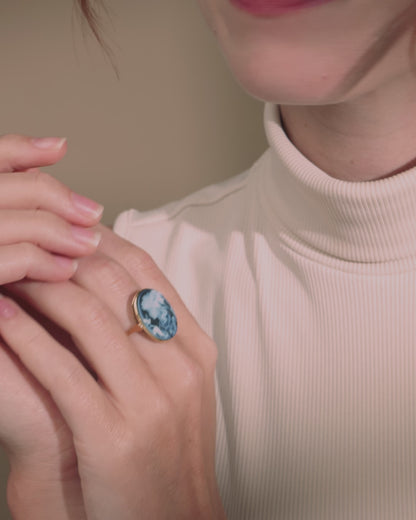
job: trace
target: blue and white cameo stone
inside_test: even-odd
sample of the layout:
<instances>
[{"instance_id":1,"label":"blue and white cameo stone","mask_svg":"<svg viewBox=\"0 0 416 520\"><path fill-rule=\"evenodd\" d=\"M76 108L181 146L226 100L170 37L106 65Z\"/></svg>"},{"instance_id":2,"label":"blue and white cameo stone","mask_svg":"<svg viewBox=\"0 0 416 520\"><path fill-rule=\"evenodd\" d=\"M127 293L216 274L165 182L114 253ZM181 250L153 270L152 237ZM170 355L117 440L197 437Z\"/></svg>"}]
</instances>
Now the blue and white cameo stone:
<instances>
[{"instance_id":1,"label":"blue and white cameo stone","mask_svg":"<svg viewBox=\"0 0 416 520\"><path fill-rule=\"evenodd\" d=\"M154 339L161 341L165 341L174 337L177 331L177 320L174 312L171 306L161 293L152 289L145 289L139 292L133 303L135 311L140 318L145 331Z\"/></svg>"}]
</instances>

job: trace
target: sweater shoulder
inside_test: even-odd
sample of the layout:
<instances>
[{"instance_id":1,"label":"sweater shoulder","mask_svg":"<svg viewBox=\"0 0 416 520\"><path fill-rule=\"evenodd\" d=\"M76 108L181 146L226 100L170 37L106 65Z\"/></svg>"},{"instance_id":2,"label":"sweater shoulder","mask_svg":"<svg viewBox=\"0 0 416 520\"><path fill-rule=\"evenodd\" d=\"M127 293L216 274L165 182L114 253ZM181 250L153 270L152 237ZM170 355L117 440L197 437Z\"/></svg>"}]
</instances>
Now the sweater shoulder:
<instances>
[{"instance_id":1,"label":"sweater shoulder","mask_svg":"<svg viewBox=\"0 0 416 520\"><path fill-rule=\"evenodd\" d=\"M171 202L159 208L148 211L128 210L120 214L115 221L114 231L121 236L150 254L156 263L178 289L183 285L183 273L188 272L186 284L190 284L192 271L197 279L203 271L205 277L213 270L213 265L222 263L232 236L243 236L253 215L252 207L256 205L256 200L254 187L267 163L267 150L249 169L222 182L205 187L177 201ZM221 275L216 270L210 278L217 278Z\"/></svg>"},{"instance_id":2,"label":"sweater shoulder","mask_svg":"<svg viewBox=\"0 0 416 520\"><path fill-rule=\"evenodd\" d=\"M172 227L180 222L186 222L193 227L208 228L218 225L224 226L223 215L235 211L243 204L244 194L250 170L242 173L220 183L209 185L179 200L171 202L153 210L143 211L132 209L122 212L116 219L114 226L114 231L121 236L134 242L147 231Z\"/></svg>"}]
</instances>

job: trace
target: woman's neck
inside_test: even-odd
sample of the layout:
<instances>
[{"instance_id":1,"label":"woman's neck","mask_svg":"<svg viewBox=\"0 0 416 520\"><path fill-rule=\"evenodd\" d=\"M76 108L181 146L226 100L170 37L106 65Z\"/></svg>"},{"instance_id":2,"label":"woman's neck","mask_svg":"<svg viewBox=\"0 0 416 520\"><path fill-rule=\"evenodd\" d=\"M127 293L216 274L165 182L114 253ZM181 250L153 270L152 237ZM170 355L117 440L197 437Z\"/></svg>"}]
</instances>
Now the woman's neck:
<instances>
[{"instance_id":1,"label":"woman's neck","mask_svg":"<svg viewBox=\"0 0 416 520\"><path fill-rule=\"evenodd\" d=\"M295 146L313 163L328 174L338 179L353 182L374 180L388 177L406 170L416 165L416 75L398 78L372 92L342 103L322 106L280 106L283 125L288 136Z\"/></svg>"}]
</instances>

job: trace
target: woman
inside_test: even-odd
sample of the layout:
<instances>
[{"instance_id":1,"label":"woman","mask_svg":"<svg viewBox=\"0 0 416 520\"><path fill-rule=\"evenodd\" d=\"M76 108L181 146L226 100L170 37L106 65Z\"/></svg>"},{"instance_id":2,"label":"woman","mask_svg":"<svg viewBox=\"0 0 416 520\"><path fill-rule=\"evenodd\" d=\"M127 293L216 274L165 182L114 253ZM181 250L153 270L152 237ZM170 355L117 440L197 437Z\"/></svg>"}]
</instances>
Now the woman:
<instances>
[{"instance_id":1,"label":"woman","mask_svg":"<svg viewBox=\"0 0 416 520\"><path fill-rule=\"evenodd\" d=\"M416 227L415 196L416 80L412 51L416 4L407 0L349 0L301 1L201 0L202 9L237 79L253 95L266 101L265 125L270 147L248 172L145 215L132 211L120 215L114 228L126 241L100 226L102 239L95 252L100 207L71 193L50 178L33 171L2 176L3 207L29 226L27 208L41 208L29 233L14 224L4 224L8 237L0 253L22 259L19 269L2 268L5 297L0 300L0 333L3 339L0 436L10 456L9 502L16 518L142 518L325 519L414 518L416 513L415 480L414 340ZM156 289L166 296L177 316L177 336L158 345L139 331L129 304L131 296L144 287ZM21 170L55 162L65 153L65 144L58 141L35 142L12 136L3 139L2 171ZM51 253L79 260L78 266L60 259L60 272ZM69 243L73 234L84 237L84 245Z\"/></svg>"}]
</instances>

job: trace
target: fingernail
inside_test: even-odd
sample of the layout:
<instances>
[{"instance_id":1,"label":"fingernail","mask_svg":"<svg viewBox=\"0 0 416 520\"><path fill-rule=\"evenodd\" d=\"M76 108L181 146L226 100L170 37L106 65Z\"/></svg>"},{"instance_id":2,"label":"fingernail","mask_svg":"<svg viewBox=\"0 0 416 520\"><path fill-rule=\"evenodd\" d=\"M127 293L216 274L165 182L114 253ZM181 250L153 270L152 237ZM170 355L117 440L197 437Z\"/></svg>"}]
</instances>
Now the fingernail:
<instances>
[{"instance_id":1,"label":"fingernail","mask_svg":"<svg viewBox=\"0 0 416 520\"><path fill-rule=\"evenodd\" d=\"M15 306L11 304L11 302L2 296L0 299L0 317L2 317L8 319L13 317L17 314L17 310Z\"/></svg>"},{"instance_id":2,"label":"fingernail","mask_svg":"<svg viewBox=\"0 0 416 520\"><path fill-rule=\"evenodd\" d=\"M76 239L78 241L84 244L93 245L91 246L97 247L101 239L101 233L96 231L77 226L72 226L72 231L73 235Z\"/></svg>"},{"instance_id":3,"label":"fingernail","mask_svg":"<svg viewBox=\"0 0 416 520\"><path fill-rule=\"evenodd\" d=\"M100 217L103 213L104 207L91 199L78 194L73 191L71 194L74 206L80 211L88 216L92 216L96 218Z\"/></svg>"},{"instance_id":4,"label":"fingernail","mask_svg":"<svg viewBox=\"0 0 416 520\"><path fill-rule=\"evenodd\" d=\"M55 259L58 264L65 269L71 270L73 274L77 270L79 262L77 260L57 255L55 255Z\"/></svg>"},{"instance_id":5,"label":"fingernail","mask_svg":"<svg viewBox=\"0 0 416 520\"><path fill-rule=\"evenodd\" d=\"M60 150L66 141L68 139L64 138L49 137L47 138L32 138L31 140L35 147L45 150L47 149L52 150Z\"/></svg>"}]
</instances>

